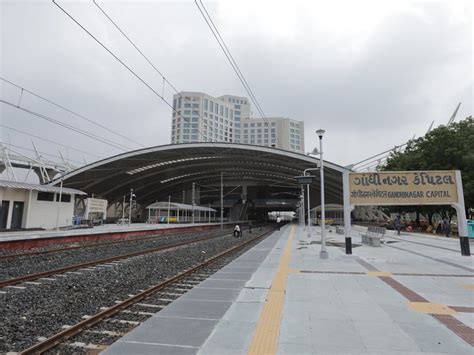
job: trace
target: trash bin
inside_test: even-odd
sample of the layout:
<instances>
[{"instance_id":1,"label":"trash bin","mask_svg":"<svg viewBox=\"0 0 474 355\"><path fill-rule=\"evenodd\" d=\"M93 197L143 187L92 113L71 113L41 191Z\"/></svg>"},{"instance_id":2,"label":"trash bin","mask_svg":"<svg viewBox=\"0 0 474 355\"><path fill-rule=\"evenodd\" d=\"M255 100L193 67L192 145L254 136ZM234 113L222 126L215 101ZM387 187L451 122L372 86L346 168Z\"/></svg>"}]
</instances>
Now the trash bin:
<instances>
[{"instance_id":1,"label":"trash bin","mask_svg":"<svg viewBox=\"0 0 474 355\"><path fill-rule=\"evenodd\" d=\"M474 238L474 220L469 220L467 221L468 235L469 237Z\"/></svg>"}]
</instances>

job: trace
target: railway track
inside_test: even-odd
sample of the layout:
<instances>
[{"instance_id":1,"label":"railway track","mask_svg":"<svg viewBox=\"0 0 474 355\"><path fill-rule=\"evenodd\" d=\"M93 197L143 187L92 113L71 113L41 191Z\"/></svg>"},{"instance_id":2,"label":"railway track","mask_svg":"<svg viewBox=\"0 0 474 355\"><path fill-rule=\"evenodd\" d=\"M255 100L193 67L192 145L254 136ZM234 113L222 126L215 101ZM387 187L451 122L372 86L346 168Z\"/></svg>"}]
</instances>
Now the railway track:
<instances>
[{"instance_id":1,"label":"railway track","mask_svg":"<svg viewBox=\"0 0 474 355\"><path fill-rule=\"evenodd\" d=\"M67 266L65 267L53 269L46 271L25 275L5 280L0 281L0 288L3 287L16 285L23 282L36 280L42 278L73 271L102 264L105 264L120 260L133 257L166 250L200 242L231 235L229 234L225 235L220 235L189 240L177 243L162 246L150 249L129 253L111 257L96 260Z\"/></svg>"},{"instance_id":2,"label":"railway track","mask_svg":"<svg viewBox=\"0 0 474 355\"><path fill-rule=\"evenodd\" d=\"M158 293L164 294L164 291L169 290L166 294L170 295L175 298L186 292L218 269L215 264L221 262L273 232L273 230L269 230L255 237L237 245L229 248L209 258L198 264L176 274L159 283L156 284L122 301L117 302L112 306L104 309L100 312L85 319L75 325L64 327L65 329L55 334L20 352L20 354L40 354L52 349L57 346L101 323L120 313L126 313L128 308L135 306L155 308L155 312L141 312L141 314L150 316L165 306L155 304L153 300L147 301ZM123 320L122 322L138 325L141 322ZM167 299L165 301L169 303L174 299ZM94 350L101 350L100 346ZM211 267L206 273L205 269ZM120 336L124 334L115 333ZM157 299L162 302L162 298ZM106 334L111 334L114 332L109 332Z\"/></svg>"},{"instance_id":3,"label":"railway track","mask_svg":"<svg viewBox=\"0 0 474 355\"><path fill-rule=\"evenodd\" d=\"M0 260L4 260L13 259L24 257L30 257L40 255L50 254L67 251L78 250L82 249L113 245L120 244L137 242L151 240L156 239L162 237L171 237L182 234L180 233L173 233L160 236L162 235L158 235L143 237L133 238L133 237L122 240L114 241L110 241L73 246L61 248L46 250L41 250L23 253L12 254L0 255Z\"/></svg>"}]
</instances>

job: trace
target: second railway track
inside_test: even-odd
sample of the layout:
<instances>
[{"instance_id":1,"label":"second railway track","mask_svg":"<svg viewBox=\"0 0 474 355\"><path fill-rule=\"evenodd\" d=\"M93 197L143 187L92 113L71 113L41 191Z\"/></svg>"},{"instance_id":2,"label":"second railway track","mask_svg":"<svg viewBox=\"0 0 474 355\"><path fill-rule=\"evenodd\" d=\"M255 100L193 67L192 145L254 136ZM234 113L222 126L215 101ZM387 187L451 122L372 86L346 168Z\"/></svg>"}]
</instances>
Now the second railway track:
<instances>
[{"instance_id":1,"label":"second railway track","mask_svg":"<svg viewBox=\"0 0 474 355\"><path fill-rule=\"evenodd\" d=\"M146 249L130 253L122 254L106 258L98 259L82 263L79 263L49 270L24 275L0 281L0 288L19 284L23 282L32 281L42 278L45 278L56 275L102 264L110 263L116 261L133 257L161 251L187 245L225 236L229 234L220 234L218 235L191 239L185 241L163 245L155 248Z\"/></svg>"}]
</instances>

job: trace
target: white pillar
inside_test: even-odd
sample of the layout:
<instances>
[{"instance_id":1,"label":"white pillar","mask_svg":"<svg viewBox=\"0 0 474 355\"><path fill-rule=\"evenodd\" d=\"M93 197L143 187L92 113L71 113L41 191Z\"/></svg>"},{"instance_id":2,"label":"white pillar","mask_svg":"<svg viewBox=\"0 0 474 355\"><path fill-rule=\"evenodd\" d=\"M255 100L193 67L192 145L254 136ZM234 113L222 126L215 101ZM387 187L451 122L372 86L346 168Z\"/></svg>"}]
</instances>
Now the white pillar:
<instances>
[{"instance_id":1,"label":"white pillar","mask_svg":"<svg viewBox=\"0 0 474 355\"><path fill-rule=\"evenodd\" d=\"M350 205L350 199L349 192L350 194L349 185L349 172L347 171L343 173L343 208L344 212L343 216L344 220L344 231L346 247L346 254L352 254L352 245L351 234L352 236L351 227L351 212L354 208L354 206Z\"/></svg>"}]
</instances>

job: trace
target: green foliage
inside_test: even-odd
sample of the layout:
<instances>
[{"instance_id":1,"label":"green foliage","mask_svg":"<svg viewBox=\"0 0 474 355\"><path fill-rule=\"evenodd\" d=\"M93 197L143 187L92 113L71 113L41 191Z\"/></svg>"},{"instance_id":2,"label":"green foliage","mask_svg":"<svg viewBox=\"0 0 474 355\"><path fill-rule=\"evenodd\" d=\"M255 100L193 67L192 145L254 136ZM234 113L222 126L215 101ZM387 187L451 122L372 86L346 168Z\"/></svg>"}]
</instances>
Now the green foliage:
<instances>
[{"instance_id":1,"label":"green foliage","mask_svg":"<svg viewBox=\"0 0 474 355\"><path fill-rule=\"evenodd\" d=\"M459 122L448 126L441 126L434 129L423 137L409 141L405 150L391 154L384 165L378 167L380 171L403 171L426 170L461 170L465 202L466 208L474 207L474 120L471 116ZM452 209L446 206L442 207L434 207L426 206L423 208L416 208L416 210L431 214L437 212L450 217L453 213Z\"/></svg>"}]
</instances>

